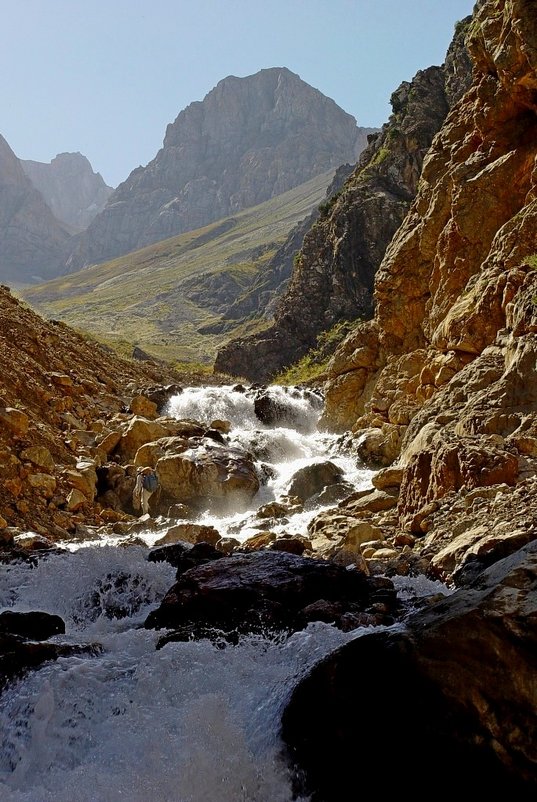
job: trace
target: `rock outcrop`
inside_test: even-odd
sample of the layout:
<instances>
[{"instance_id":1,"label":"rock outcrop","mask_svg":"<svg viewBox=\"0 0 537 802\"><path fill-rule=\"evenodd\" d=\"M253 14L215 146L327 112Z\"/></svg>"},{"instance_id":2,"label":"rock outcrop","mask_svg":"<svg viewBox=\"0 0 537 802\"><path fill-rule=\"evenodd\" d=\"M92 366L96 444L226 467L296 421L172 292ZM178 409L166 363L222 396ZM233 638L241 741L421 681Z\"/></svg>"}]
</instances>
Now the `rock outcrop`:
<instances>
[{"instance_id":1,"label":"rock outcrop","mask_svg":"<svg viewBox=\"0 0 537 802\"><path fill-rule=\"evenodd\" d=\"M274 324L258 334L228 343L217 355L216 369L257 381L265 381L301 357L315 344L318 334L331 328L339 321L371 316L373 281L388 244L401 223L416 193L424 158L451 105L470 83L470 67L463 43L463 35L470 18L458 26L443 67L432 67L418 72L411 83L404 82L391 97L393 114L380 133L371 135L369 147L363 152L356 168L341 190L322 206L320 218L306 235L289 284L274 313Z\"/></svg>"},{"instance_id":2,"label":"rock outcrop","mask_svg":"<svg viewBox=\"0 0 537 802\"><path fill-rule=\"evenodd\" d=\"M66 253L66 246L70 236L69 230L56 219L40 193L25 174L19 161L4 138L0 136L0 280L11 285L21 285L52 277L60 272Z\"/></svg>"},{"instance_id":3,"label":"rock outcrop","mask_svg":"<svg viewBox=\"0 0 537 802\"><path fill-rule=\"evenodd\" d=\"M202 101L190 104L167 129L163 147L147 166L137 168L112 195L106 208L91 224L68 261L69 270L100 262L233 214L284 192L327 170L356 159L365 144L365 132L357 127L354 118L344 112L333 102L285 68L271 68L245 78L229 77L221 81Z\"/></svg>"},{"instance_id":4,"label":"rock outcrop","mask_svg":"<svg viewBox=\"0 0 537 802\"><path fill-rule=\"evenodd\" d=\"M469 28L467 44L474 65L472 86L452 109L426 157L415 202L389 246L375 281L376 314L373 321L358 325L336 353L329 368L324 423L333 429L353 430L352 444L360 458L377 467L395 464L397 508L387 521L373 513L370 522L382 529L385 545L400 552L392 570L409 571L409 563L400 546L415 554L412 538L418 538L420 555L430 560L432 573L458 581L534 539L536 509L534 494L537 477L537 385L534 368L537 360L536 177L537 142L535 136L537 69L535 15L532 4L518 1L479 4Z\"/></svg>"},{"instance_id":5,"label":"rock outcrop","mask_svg":"<svg viewBox=\"0 0 537 802\"><path fill-rule=\"evenodd\" d=\"M295 777L306 779L306 786L295 789L324 802L355 800L356 756L373 776L383 776L383 790L388 795L409 793L413 798L425 799L440 782L446 798L457 797L462 787L467 794L483 796L503 794L524 801L535 797L537 758L535 739L535 617L537 613L537 550L533 544L481 574L473 584L408 619L404 630L371 634L357 638L321 662L297 687L283 717L283 736L298 767Z\"/></svg>"},{"instance_id":6,"label":"rock outcrop","mask_svg":"<svg viewBox=\"0 0 537 802\"><path fill-rule=\"evenodd\" d=\"M49 164L30 160L20 160L21 166L33 184L39 191L56 218L67 226L74 233L84 230L98 213L102 211L113 189L106 185L100 174L94 172L87 158L78 152L58 154Z\"/></svg>"}]
</instances>

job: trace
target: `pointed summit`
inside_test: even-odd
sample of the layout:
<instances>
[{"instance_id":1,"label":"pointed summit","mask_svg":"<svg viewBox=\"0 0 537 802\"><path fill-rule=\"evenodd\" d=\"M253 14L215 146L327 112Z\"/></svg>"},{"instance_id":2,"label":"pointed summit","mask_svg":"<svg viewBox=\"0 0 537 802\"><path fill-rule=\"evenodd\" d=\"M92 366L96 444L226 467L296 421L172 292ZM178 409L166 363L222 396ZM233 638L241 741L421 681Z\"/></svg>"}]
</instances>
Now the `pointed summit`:
<instances>
[{"instance_id":1,"label":"pointed summit","mask_svg":"<svg viewBox=\"0 0 537 802\"><path fill-rule=\"evenodd\" d=\"M354 162L366 143L367 129L359 129L354 118L286 68L269 68L244 78L229 76L218 83L203 100L191 103L167 128L163 147L146 167L136 169L112 195L107 206L82 236L68 264L71 270L120 255L168 237L197 228L267 200L345 162Z\"/></svg>"},{"instance_id":2,"label":"pointed summit","mask_svg":"<svg viewBox=\"0 0 537 802\"><path fill-rule=\"evenodd\" d=\"M25 174L18 159L4 138L0 134L0 281L15 286L28 283L37 278L48 278L58 274L64 259L64 249L69 236L68 232L55 217L40 193Z\"/></svg>"}]
</instances>

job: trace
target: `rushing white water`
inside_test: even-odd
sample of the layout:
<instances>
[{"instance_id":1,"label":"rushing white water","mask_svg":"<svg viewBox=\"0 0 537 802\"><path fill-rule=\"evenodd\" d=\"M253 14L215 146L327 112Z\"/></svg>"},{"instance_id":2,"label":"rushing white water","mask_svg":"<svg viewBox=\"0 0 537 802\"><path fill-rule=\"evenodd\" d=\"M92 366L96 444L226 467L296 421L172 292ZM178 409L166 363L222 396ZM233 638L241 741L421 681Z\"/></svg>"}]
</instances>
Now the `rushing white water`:
<instances>
[{"instance_id":1,"label":"rushing white water","mask_svg":"<svg viewBox=\"0 0 537 802\"><path fill-rule=\"evenodd\" d=\"M86 643L98 641L104 647L101 656L63 658L36 671L0 696L0 799L5 802L148 802L289 802L292 798L287 766L282 757L278 732L281 712L295 683L317 660L358 633L344 634L325 624L310 625L308 629L280 642L251 637L234 647L218 648L207 641L167 644L162 650L155 650L157 634L139 626L155 603L173 581L175 570L165 563L147 563L145 548L83 548L73 554L47 557L35 568L18 564L3 571L0 580L0 605L17 610L39 609L62 615L67 625L66 635L56 637L63 642Z\"/></svg>"},{"instance_id":2,"label":"rushing white water","mask_svg":"<svg viewBox=\"0 0 537 802\"><path fill-rule=\"evenodd\" d=\"M254 513L260 506L279 499L287 494L290 481L297 470L314 463L329 460L341 469L343 480L359 490L370 485L373 472L359 465L356 459L342 449L338 435L319 431L316 426L322 410L322 400L312 392L273 386L266 390L278 405L286 409L288 418L294 425L264 425L254 412L254 394L238 392L227 386L219 387L188 388L170 401L168 413L178 418L198 420L208 425L215 420L227 420L231 425L228 442L252 453L257 460L261 474L263 466L267 466L272 475L252 500L248 509L224 516L205 513L200 518L200 522L214 526L224 536L231 536L241 541L257 533L262 526ZM293 515L281 523L271 521L270 530L277 533L305 534L308 522L324 508L318 504Z\"/></svg>"},{"instance_id":3,"label":"rushing white water","mask_svg":"<svg viewBox=\"0 0 537 802\"><path fill-rule=\"evenodd\" d=\"M343 633L326 624L316 623L287 639L244 638L238 645L220 648L206 640L155 647L159 634L143 629L143 621L173 583L176 571L166 563L148 563L146 547L83 546L72 553L44 557L36 567L17 563L0 571L0 609L40 610L61 615L68 631L54 640L76 644L98 642L103 648L98 656L78 655L49 663L9 688L0 698L0 802L272 802L291 802L291 780L279 735L281 713L296 683L319 659L361 632ZM270 389L293 412L297 426L266 427L255 417L252 396L221 387L186 390L170 402L170 414L210 422L218 418L231 421L230 442L251 451L274 473L247 510L225 519L204 516L222 532L243 539L255 531L255 509L285 494L291 477L298 468L328 458L341 467L345 480L357 488L368 484L372 475L339 450L337 437L316 431L321 402L315 396ZM317 508L290 517L280 528L292 532L303 532Z\"/></svg>"}]
</instances>

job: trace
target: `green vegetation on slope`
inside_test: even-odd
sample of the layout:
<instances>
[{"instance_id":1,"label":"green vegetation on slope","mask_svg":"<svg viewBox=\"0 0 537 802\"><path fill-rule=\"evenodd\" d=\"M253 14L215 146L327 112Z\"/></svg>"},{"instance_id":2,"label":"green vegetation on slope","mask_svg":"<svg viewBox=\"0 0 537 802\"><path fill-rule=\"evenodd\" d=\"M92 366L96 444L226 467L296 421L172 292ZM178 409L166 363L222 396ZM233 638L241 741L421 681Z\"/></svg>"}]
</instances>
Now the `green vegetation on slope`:
<instances>
[{"instance_id":1,"label":"green vegetation on slope","mask_svg":"<svg viewBox=\"0 0 537 802\"><path fill-rule=\"evenodd\" d=\"M322 380L330 360L337 347L353 328L358 321L344 321L337 322L331 329L323 331L317 338L316 346L297 362L285 369L275 377L274 382L279 384L290 385L309 383Z\"/></svg>"},{"instance_id":2,"label":"green vegetation on slope","mask_svg":"<svg viewBox=\"0 0 537 802\"><path fill-rule=\"evenodd\" d=\"M153 356L170 361L213 363L216 350L233 337L247 336L268 326L269 321L253 316L237 320L227 320L224 313L231 302L245 295L293 227L323 201L333 170L259 206L240 212L235 216L160 242L105 263L91 267L21 291L22 296L45 316L61 320L91 334L101 341L124 350L126 342L139 347Z\"/></svg>"}]
</instances>

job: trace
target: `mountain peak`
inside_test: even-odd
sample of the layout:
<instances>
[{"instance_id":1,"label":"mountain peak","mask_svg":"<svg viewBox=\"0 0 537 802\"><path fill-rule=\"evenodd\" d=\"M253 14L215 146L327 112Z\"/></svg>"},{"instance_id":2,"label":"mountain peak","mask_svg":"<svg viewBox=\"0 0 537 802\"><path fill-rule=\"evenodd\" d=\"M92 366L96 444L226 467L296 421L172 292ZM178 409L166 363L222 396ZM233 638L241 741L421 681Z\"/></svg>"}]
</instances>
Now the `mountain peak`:
<instances>
[{"instance_id":1,"label":"mountain peak","mask_svg":"<svg viewBox=\"0 0 537 802\"><path fill-rule=\"evenodd\" d=\"M202 100L191 103L168 125L162 148L147 167L136 169L115 192L107 207L92 223L69 262L70 270L106 260L152 243L202 226L263 202L347 162L355 162L366 143L366 135L353 117L286 67L271 67L245 77L228 76L220 81Z\"/></svg>"}]
</instances>

